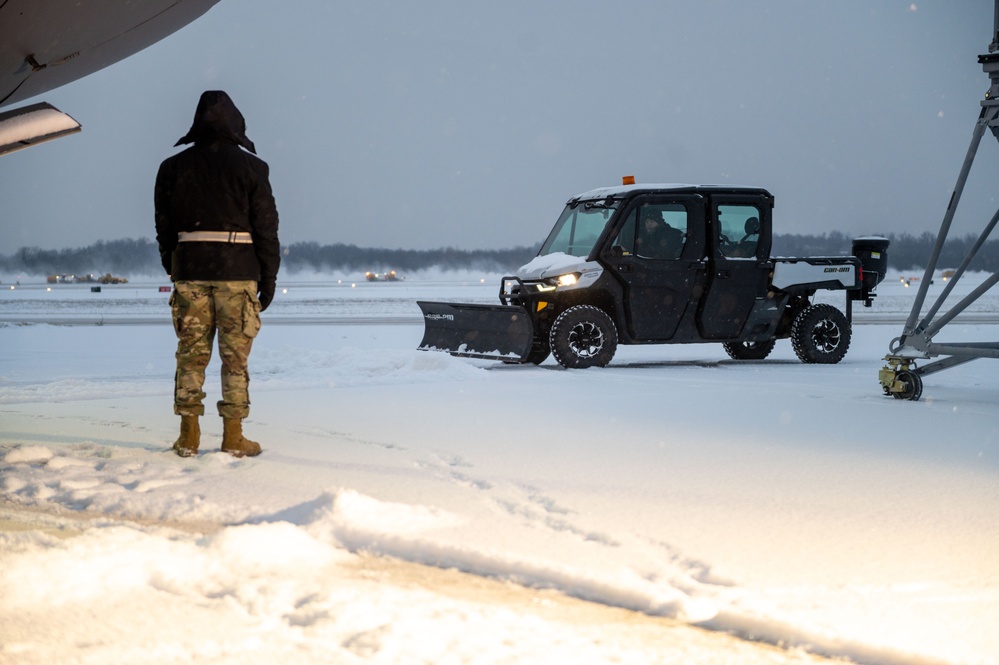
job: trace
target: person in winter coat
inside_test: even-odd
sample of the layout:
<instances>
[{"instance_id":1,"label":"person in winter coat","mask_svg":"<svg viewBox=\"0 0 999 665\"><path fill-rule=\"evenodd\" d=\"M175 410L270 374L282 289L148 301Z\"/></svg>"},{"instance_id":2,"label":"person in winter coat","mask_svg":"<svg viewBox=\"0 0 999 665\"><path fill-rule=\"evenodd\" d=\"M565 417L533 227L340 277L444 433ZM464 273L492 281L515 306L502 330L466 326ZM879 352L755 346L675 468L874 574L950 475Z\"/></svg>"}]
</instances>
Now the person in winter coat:
<instances>
[{"instance_id":1,"label":"person in winter coat","mask_svg":"<svg viewBox=\"0 0 999 665\"><path fill-rule=\"evenodd\" d=\"M648 258L665 259L675 259L679 257L683 246L683 233L666 223L659 209L644 212L642 225L639 230L637 253L641 256Z\"/></svg>"},{"instance_id":2,"label":"person in winter coat","mask_svg":"<svg viewBox=\"0 0 999 665\"><path fill-rule=\"evenodd\" d=\"M154 194L156 235L163 266L175 285L170 301L177 339L174 412L181 417L180 435L172 449L182 457L197 455L200 442L199 416L204 415L203 385L216 334L222 363L222 398L216 406L223 421L222 451L237 457L259 455L261 445L242 436L242 421L250 413L248 360L253 340L261 327L259 314L272 302L280 259L277 210L269 181L269 166L255 155L255 146L246 136L244 118L225 91L206 91L201 95L190 131L174 145L194 144L160 163Z\"/></svg>"}]
</instances>

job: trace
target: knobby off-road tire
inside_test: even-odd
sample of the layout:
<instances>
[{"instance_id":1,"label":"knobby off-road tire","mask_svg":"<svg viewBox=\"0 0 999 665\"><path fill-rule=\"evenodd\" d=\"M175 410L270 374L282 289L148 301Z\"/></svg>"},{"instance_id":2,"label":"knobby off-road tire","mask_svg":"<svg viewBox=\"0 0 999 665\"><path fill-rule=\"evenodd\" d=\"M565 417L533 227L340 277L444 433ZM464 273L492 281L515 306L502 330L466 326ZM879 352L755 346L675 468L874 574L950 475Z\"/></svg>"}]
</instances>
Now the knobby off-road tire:
<instances>
[{"instance_id":1,"label":"knobby off-road tire","mask_svg":"<svg viewBox=\"0 0 999 665\"><path fill-rule=\"evenodd\" d=\"M577 305L567 309L557 317L551 329L549 340L553 355L559 364L566 368L585 368L593 366L606 366L615 355L618 339L615 323L606 313L596 307L588 305Z\"/></svg>"},{"instance_id":2,"label":"knobby off-road tire","mask_svg":"<svg viewBox=\"0 0 999 665\"><path fill-rule=\"evenodd\" d=\"M537 365L542 364L551 354L551 349L549 339L539 340L536 335L535 340L529 353L525 360L526 363Z\"/></svg>"},{"instance_id":3,"label":"knobby off-road tire","mask_svg":"<svg viewBox=\"0 0 999 665\"><path fill-rule=\"evenodd\" d=\"M507 364L528 364L541 365L551 354L551 349L548 337L541 339L536 335L531 348L526 357L521 361L516 361L504 360L503 362Z\"/></svg>"},{"instance_id":4,"label":"knobby off-road tire","mask_svg":"<svg viewBox=\"0 0 999 665\"><path fill-rule=\"evenodd\" d=\"M723 343L723 347L728 355L733 359L738 360L761 360L767 358L774 348L776 343L775 338L770 340L754 342L729 342Z\"/></svg>"},{"instance_id":5,"label":"knobby off-road tire","mask_svg":"<svg viewBox=\"0 0 999 665\"><path fill-rule=\"evenodd\" d=\"M799 313L792 324L791 335L792 346L797 356L802 362L812 364L834 364L840 362L848 351L852 334L851 327L844 314L834 306L827 304L816 304L806 308Z\"/></svg>"}]
</instances>

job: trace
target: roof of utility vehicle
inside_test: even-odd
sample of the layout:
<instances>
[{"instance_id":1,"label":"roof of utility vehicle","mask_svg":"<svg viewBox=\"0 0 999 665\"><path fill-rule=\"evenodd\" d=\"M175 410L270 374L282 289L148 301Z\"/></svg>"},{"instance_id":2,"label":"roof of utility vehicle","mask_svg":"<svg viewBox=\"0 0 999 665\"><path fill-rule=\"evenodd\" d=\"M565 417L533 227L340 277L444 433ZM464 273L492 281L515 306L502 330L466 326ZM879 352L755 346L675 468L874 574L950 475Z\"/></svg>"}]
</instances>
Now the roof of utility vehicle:
<instances>
[{"instance_id":1,"label":"roof of utility vehicle","mask_svg":"<svg viewBox=\"0 0 999 665\"><path fill-rule=\"evenodd\" d=\"M759 187L727 185L699 185L672 183L648 184L623 185L599 188L588 191L571 198L569 202L585 200L597 200L609 198L623 198L638 194L649 193L706 193L747 194L761 194L771 199L773 198L769 191Z\"/></svg>"}]
</instances>

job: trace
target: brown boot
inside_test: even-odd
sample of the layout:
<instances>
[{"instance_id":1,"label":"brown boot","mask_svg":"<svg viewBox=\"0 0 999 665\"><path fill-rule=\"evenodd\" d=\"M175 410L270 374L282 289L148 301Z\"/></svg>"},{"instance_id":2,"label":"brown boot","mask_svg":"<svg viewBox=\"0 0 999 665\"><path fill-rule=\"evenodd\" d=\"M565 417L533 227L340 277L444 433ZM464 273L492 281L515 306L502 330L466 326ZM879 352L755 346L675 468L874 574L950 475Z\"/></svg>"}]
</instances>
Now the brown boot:
<instances>
[{"instance_id":1,"label":"brown boot","mask_svg":"<svg viewBox=\"0 0 999 665\"><path fill-rule=\"evenodd\" d=\"M261 448L259 444L244 437L242 433L241 418L223 418L223 423L224 429L221 450L235 457L254 456L261 454Z\"/></svg>"},{"instance_id":2,"label":"brown boot","mask_svg":"<svg viewBox=\"0 0 999 665\"><path fill-rule=\"evenodd\" d=\"M197 415L182 415L180 435L172 448L180 457L191 457L197 455L200 442L200 429Z\"/></svg>"}]
</instances>

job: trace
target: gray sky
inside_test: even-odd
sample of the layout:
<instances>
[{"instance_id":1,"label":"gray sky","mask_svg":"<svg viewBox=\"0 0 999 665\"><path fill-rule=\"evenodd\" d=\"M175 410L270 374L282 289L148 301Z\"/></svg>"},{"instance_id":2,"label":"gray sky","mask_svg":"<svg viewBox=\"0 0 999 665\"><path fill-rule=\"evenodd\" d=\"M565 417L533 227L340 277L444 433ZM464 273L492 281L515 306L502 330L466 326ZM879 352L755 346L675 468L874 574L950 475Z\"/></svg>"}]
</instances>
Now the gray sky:
<instances>
[{"instance_id":1,"label":"gray sky","mask_svg":"<svg viewBox=\"0 0 999 665\"><path fill-rule=\"evenodd\" d=\"M153 237L152 190L156 169L189 127L198 97L206 88L227 90L246 117L249 136L271 168L284 245L304 241L406 249L512 247L542 241L568 197L634 174L639 182L748 184L766 187L776 196L775 228L778 233L936 233L968 147L988 81L976 59L990 43L994 1L796 0L512 0L484 3L456 0L333 2L326 0L223 0L203 17L134 57L28 102L46 100L83 123L83 133L0 158L0 253L11 254L19 247L64 248L123 238ZM986 135L954 231L979 233L997 207L994 185L984 176L999 167L999 145Z\"/></svg>"}]
</instances>

